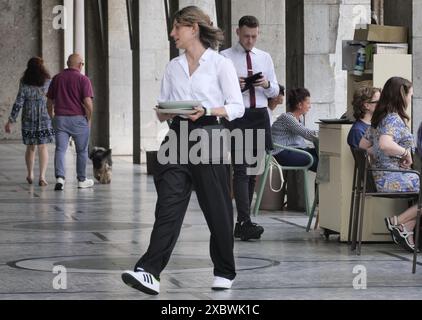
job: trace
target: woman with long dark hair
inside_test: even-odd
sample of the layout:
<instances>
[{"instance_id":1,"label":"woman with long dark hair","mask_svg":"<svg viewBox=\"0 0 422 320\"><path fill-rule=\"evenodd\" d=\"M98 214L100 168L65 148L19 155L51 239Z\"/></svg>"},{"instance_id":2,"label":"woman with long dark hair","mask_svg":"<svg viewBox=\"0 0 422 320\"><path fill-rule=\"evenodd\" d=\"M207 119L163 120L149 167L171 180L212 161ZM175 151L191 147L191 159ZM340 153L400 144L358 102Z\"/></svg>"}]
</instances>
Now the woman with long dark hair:
<instances>
[{"instance_id":1,"label":"woman with long dark hair","mask_svg":"<svg viewBox=\"0 0 422 320\"><path fill-rule=\"evenodd\" d=\"M13 124L16 123L20 111L22 108L22 136L23 142L27 147L25 155L25 159L27 168L27 177L26 179L29 184L33 183L34 176L33 171L34 167L36 146L38 147L39 161L39 186L48 186L45 176L48 163L48 151L47 144L54 142L54 132L51 120L48 114L46 106L46 94L51 78L49 73L45 68L43 59L37 57L33 57L27 62L27 67L21 80L17 97L5 128L6 133L11 133Z\"/></svg>"},{"instance_id":2,"label":"woman with long dark hair","mask_svg":"<svg viewBox=\"0 0 422 320\"><path fill-rule=\"evenodd\" d=\"M402 168L409 169L412 163L412 153L414 150L414 138L408 126L409 117L405 111L410 104L413 93L413 87L411 82L401 77L393 77L388 80L383 89L377 106L372 117L371 125L360 142L359 147L368 151L371 155L371 164L373 168L380 169L398 169ZM416 222L417 207L413 206L405 211L401 214L390 218L386 217L385 220L386 225L392 236L394 242L401 245L410 252L413 252L414 246L413 232ZM376 185L378 191L389 192L403 192L418 191L420 186L418 175L411 173L390 172L382 171L374 171L373 175Z\"/></svg>"}]
</instances>

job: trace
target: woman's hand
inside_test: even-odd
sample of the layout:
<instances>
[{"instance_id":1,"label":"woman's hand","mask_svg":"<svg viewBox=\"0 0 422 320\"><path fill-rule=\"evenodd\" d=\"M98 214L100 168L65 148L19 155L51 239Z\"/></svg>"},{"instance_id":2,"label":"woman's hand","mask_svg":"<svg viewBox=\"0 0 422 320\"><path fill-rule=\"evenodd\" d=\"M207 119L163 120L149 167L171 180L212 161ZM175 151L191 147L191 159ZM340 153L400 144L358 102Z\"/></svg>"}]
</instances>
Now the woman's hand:
<instances>
[{"instance_id":1,"label":"woman's hand","mask_svg":"<svg viewBox=\"0 0 422 320\"><path fill-rule=\"evenodd\" d=\"M5 126L5 132L9 134L11 133L12 125L10 122L11 121L8 121Z\"/></svg>"},{"instance_id":2,"label":"woman's hand","mask_svg":"<svg viewBox=\"0 0 422 320\"><path fill-rule=\"evenodd\" d=\"M200 106L196 107L193 109L197 111L197 112L191 115L189 115L189 119L194 122L198 120L200 118L205 115L205 111L204 107Z\"/></svg>"},{"instance_id":3,"label":"woman's hand","mask_svg":"<svg viewBox=\"0 0 422 320\"><path fill-rule=\"evenodd\" d=\"M400 162L400 166L405 169L410 169L413 162L412 156L410 151L408 148L406 155L402 158Z\"/></svg>"},{"instance_id":4,"label":"woman's hand","mask_svg":"<svg viewBox=\"0 0 422 320\"><path fill-rule=\"evenodd\" d=\"M158 110L158 106L154 108L156 112L158 118L160 122L164 122L168 120L172 119L176 116L175 115L165 114L159 113Z\"/></svg>"}]
</instances>

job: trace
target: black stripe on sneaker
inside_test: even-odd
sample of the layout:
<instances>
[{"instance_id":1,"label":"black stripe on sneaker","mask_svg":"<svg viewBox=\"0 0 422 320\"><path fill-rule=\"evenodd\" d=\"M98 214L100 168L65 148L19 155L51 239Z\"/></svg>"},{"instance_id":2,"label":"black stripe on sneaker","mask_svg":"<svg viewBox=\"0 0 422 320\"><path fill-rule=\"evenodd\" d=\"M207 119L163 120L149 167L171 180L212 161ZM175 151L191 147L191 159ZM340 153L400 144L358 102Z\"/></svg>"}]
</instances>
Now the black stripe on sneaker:
<instances>
[{"instance_id":1,"label":"black stripe on sneaker","mask_svg":"<svg viewBox=\"0 0 422 320\"><path fill-rule=\"evenodd\" d=\"M153 280L151 274L147 275L149 276L150 282L152 284L153 284Z\"/></svg>"}]
</instances>

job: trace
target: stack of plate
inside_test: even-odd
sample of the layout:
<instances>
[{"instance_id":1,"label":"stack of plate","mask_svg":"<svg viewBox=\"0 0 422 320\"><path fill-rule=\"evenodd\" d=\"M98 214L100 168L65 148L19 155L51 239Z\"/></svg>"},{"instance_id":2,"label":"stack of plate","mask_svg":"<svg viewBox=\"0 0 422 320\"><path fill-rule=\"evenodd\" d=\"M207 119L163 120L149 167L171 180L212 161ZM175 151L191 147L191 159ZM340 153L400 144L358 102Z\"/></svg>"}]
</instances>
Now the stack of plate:
<instances>
[{"instance_id":1,"label":"stack of plate","mask_svg":"<svg viewBox=\"0 0 422 320\"><path fill-rule=\"evenodd\" d=\"M190 101L175 101L163 102L159 103L157 112L162 114L183 115L188 115L196 113L194 109L194 108L201 105L201 101L193 101L188 100Z\"/></svg>"}]
</instances>

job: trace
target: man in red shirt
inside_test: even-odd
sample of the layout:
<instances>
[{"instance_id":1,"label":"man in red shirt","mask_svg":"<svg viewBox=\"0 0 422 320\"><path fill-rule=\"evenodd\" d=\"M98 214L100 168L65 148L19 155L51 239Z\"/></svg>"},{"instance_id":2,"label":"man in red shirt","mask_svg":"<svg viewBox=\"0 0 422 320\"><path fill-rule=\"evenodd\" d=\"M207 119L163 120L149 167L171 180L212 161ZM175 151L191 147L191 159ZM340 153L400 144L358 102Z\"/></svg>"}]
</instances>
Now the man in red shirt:
<instances>
[{"instance_id":1,"label":"man in red shirt","mask_svg":"<svg viewBox=\"0 0 422 320\"><path fill-rule=\"evenodd\" d=\"M91 188L94 184L94 180L86 178L86 165L88 157L88 149L90 133L90 128L93 109L93 92L91 83L88 77L81 73L84 63L82 57L78 54L72 54L67 61L68 68L54 77L49 87L47 107L50 115L53 119L54 128L56 132L55 169L56 183L55 190L59 191L64 189L65 179L65 156L69 142L71 136L75 143L77 155L77 168L78 188Z\"/></svg>"}]
</instances>

